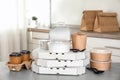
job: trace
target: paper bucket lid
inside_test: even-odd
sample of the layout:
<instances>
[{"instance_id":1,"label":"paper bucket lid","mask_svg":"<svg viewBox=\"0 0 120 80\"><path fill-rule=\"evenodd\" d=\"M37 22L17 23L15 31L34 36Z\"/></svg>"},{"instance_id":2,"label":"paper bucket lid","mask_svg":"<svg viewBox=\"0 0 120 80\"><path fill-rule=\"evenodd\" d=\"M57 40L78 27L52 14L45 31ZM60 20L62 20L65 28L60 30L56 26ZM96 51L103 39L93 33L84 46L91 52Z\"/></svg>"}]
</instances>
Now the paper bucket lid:
<instances>
[{"instance_id":1,"label":"paper bucket lid","mask_svg":"<svg viewBox=\"0 0 120 80\"><path fill-rule=\"evenodd\" d=\"M98 47L94 48L90 51L93 53L106 54L111 54L111 51L107 48Z\"/></svg>"}]
</instances>

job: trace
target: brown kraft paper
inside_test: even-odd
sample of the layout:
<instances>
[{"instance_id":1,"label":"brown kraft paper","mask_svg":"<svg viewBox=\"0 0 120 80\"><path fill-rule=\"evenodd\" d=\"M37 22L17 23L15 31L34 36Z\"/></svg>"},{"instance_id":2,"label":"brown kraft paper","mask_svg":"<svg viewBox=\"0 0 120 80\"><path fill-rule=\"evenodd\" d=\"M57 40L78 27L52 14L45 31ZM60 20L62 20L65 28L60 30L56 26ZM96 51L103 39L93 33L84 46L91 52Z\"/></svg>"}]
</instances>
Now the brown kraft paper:
<instances>
[{"instance_id":1,"label":"brown kraft paper","mask_svg":"<svg viewBox=\"0 0 120 80\"><path fill-rule=\"evenodd\" d=\"M82 19L81 23L80 30L88 31L92 31L94 26L95 19L96 15L98 12L102 12L102 10L84 10L83 13Z\"/></svg>"},{"instance_id":2,"label":"brown kraft paper","mask_svg":"<svg viewBox=\"0 0 120 80\"><path fill-rule=\"evenodd\" d=\"M87 36L86 35L79 32L77 33L72 34L72 45L73 49L83 50L86 49L86 42Z\"/></svg>"},{"instance_id":3,"label":"brown kraft paper","mask_svg":"<svg viewBox=\"0 0 120 80\"><path fill-rule=\"evenodd\" d=\"M90 58L93 60L98 61L110 61L111 59L111 53L102 54L100 53L95 53L91 52L90 54Z\"/></svg>"},{"instance_id":4,"label":"brown kraft paper","mask_svg":"<svg viewBox=\"0 0 120 80\"><path fill-rule=\"evenodd\" d=\"M117 14L115 13L105 13L99 12L96 17L94 26L94 30L92 31L99 32L115 32L119 31L119 27L117 19Z\"/></svg>"}]
</instances>

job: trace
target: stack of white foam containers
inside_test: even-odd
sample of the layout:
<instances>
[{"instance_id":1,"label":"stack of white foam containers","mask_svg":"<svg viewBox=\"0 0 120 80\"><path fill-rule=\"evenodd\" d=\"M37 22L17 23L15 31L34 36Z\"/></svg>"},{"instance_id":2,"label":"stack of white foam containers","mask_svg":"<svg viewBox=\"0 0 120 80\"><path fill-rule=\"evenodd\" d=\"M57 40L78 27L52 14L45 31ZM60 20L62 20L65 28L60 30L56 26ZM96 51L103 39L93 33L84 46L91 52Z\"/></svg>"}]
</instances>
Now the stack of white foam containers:
<instances>
[{"instance_id":1,"label":"stack of white foam containers","mask_svg":"<svg viewBox=\"0 0 120 80\"><path fill-rule=\"evenodd\" d=\"M32 64L32 71L33 71L40 74L53 74L70 75L81 75L85 73L86 73L86 66L89 62L89 59L86 57L85 52L75 52L77 53L70 51L71 44L70 40L70 36L71 36L69 28L56 28L50 31L50 42L48 43L49 49L50 50L39 50L36 55L36 53L33 53L33 55L35 59L35 60Z\"/></svg>"}]
</instances>

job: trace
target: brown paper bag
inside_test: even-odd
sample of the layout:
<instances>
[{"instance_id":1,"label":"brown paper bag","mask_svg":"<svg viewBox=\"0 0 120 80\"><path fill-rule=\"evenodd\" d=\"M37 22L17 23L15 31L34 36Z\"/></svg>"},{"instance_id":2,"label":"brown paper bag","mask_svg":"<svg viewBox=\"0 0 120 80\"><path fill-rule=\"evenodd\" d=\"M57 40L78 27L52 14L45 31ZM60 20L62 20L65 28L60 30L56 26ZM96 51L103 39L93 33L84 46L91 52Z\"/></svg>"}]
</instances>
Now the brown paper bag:
<instances>
[{"instance_id":1,"label":"brown paper bag","mask_svg":"<svg viewBox=\"0 0 120 80\"><path fill-rule=\"evenodd\" d=\"M98 12L102 12L102 10L85 10L84 12L83 10L83 15L81 23L80 30L89 31L93 30L95 19L96 15Z\"/></svg>"},{"instance_id":2,"label":"brown paper bag","mask_svg":"<svg viewBox=\"0 0 120 80\"><path fill-rule=\"evenodd\" d=\"M117 14L115 13L105 13L99 12L101 13L98 13L95 20L94 29L93 31L98 32L114 32L119 31L119 27L117 19Z\"/></svg>"},{"instance_id":3,"label":"brown paper bag","mask_svg":"<svg viewBox=\"0 0 120 80\"><path fill-rule=\"evenodd\" d=\"M84 50L86 49L86 42L87 36L84 34L80 32L72 34L72 45L73 49Z\"/></svg>"}]
</instances>

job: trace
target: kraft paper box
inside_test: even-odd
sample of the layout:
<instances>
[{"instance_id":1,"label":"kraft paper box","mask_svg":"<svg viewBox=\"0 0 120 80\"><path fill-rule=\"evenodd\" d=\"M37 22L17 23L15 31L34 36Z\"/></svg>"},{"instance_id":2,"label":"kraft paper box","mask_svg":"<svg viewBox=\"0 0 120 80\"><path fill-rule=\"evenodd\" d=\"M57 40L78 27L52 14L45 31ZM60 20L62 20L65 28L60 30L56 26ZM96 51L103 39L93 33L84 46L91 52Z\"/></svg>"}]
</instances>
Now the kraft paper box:
<instances>
[{"instance_id":1,"label":"kraft paper box","mask_svg":"<svg viewBox=\"0 0 120 80\"><path fill-rule=\"evenodd\" d=\"M114 12L110 13L106 13L100 12L99 13L98 12L95 20L94 29L92 29L96 32L118 32L119 30L119 26L117 18L117 13L112 13Z\"/></svg>"},{"instance_id":2,"label":"kraft paper box","mask_svg":"<svg viewBox=\"0 0 120 80\"><path fill-rule=\"evenodd\" d=\"M60 68L56 68L58 67L54 68L50 67L52 68L49 67L42 67L35 64L35 62L33 62L32 65L32 71L40 74L55 74L68 75L80 75L85 74L86 70L86 68L84 67L79 67L73 68L75 67L69 68L64 68L66 67Z\"/></svg>"},{"instance_id":3,"label":"kraft paper box","mask_svg":"<svg viewBox=\"0 0 120 80\"><path fill-rule=\"evenodd\" d=\"M84 10L83 13L82 19L81 23L80 30L88 31L92 31L94 26L95 19L96 15L98 12L102 12L102 10Z\"/></svg>"},{"instance_id":4,"label":"kraft paper box","mask_svg":"<svg viewBox=\"0 0 120 80\"><path fill-rule=\"evenodd\" d=\"M44 59L58 59L71 60L76 60L85 59L86 57L86 56L85 52L79 52L75 53L71 51L66 53L49 53L49 50L48 52L46 51L39 51L38 55L37 53L37 58Z\"/></svg>"},{"instance_id":5,"label":"kraft paper box","mask_svg":"<svg viewBox=\"0 0 120 80\"><path fill-rule=\"evenodd\" d=\"M89 64L89 60L87 57L86 59L80 60L48 60L38 59L35 61L37 65L44 67L76 67L87 66Z\"/></svg>"},{"instance_id":6,"label":"kraft paper box","mask_svg":"<svg viewBox=\"0 0 120 80\"><path fill-rule=\"evenodd\" d=\"M84 50L86 49L86 44L87 36L84 34L80 32L79 32L72 34L72 45L73 49Z\"/></svg>"}]
</instances>

